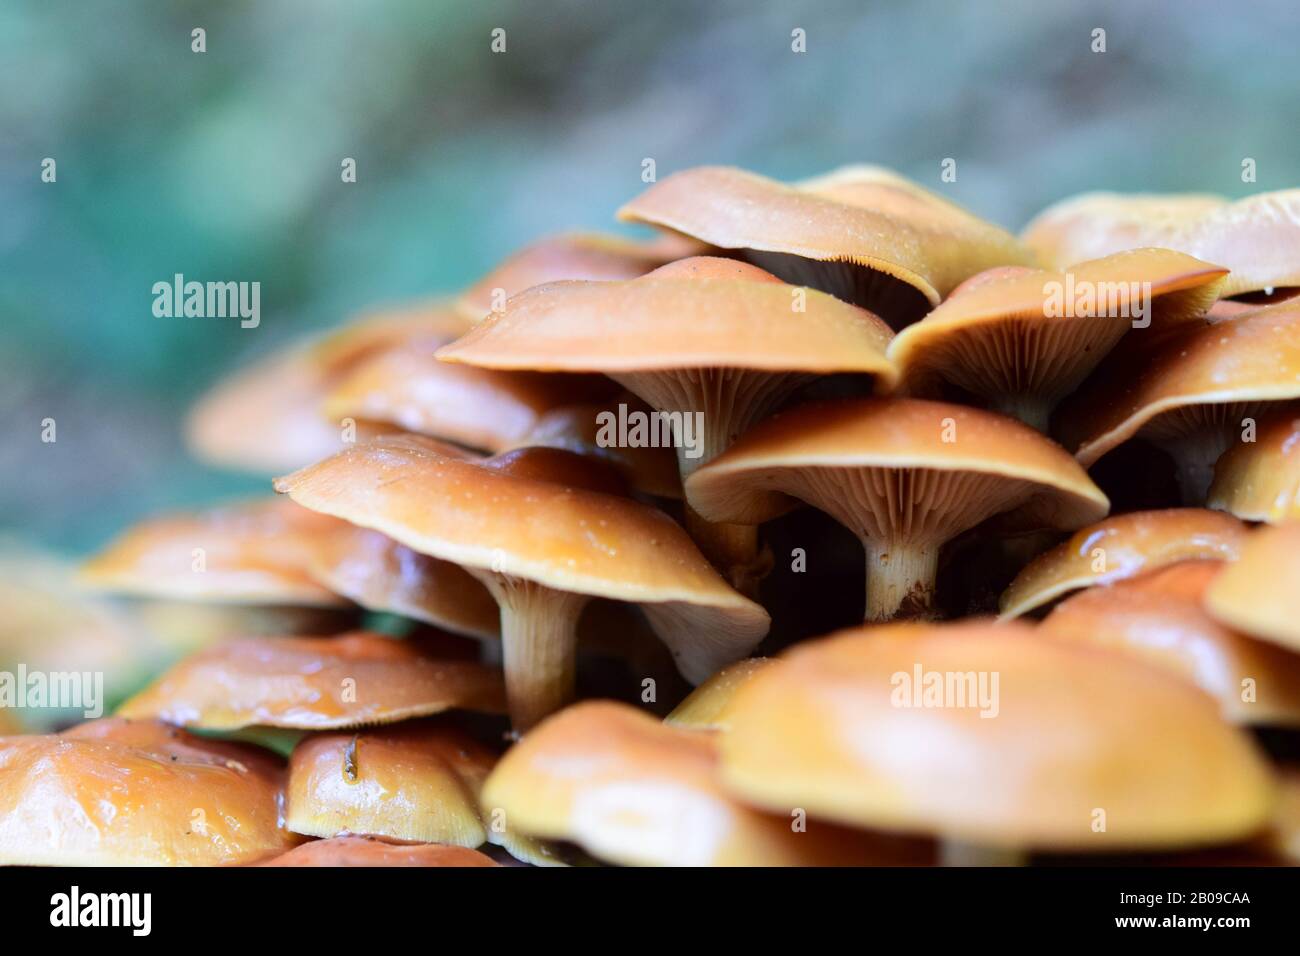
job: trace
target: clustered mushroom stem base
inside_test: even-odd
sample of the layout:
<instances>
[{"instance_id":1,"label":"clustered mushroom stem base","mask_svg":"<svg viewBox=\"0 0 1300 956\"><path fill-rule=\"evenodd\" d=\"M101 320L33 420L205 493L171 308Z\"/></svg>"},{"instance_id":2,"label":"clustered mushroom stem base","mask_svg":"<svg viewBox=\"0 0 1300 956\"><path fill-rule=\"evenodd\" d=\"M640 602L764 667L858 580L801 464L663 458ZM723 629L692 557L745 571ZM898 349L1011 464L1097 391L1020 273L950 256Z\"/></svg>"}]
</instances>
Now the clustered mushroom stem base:
<instances>
[{"instance_id":1,"label":"clustered mushroom stem base","mask_svg":"<svg viewBox=\"0 0 1300 956\"><path fill-rule=\"evenodd\" d=\"M1178 482L1182 497L1182 503L1187 506L1200 506L1205 503L1214 475L1215 466L1218 459L1231 445L1231 436L1222 429L1211 428L1195 431L1177 438L1160 441L1160 445L1174 458Z\"/></svg>"},{"instance_id":2,"label":"clustered mushroom stem base","mask_svg":"<svg viewBox=\"0 0 1300 956\"><path fill-rule=\"evenodd\" d=\"M865 620L869 622L890 620L896 618L928 618L931 614L937 569L938 546L866 541L866 595Z\"/></svg>"},{"instance_id":3,"label":"clustered mushroom stem base","mask_svg":"<svg viewBox=\"0 0 1300 956\"><path fill-rule=\"evenodd\" d=\"M571 703L575 696L577 622L589 597L556 590L534 583L503 575L484 576L484 581L499 603L501 615L502 655L509 713L514 732L523 733L552 713Z\"/></svg>"},{"instance_id":4,"label":"clustered mushroom stem base","mask_svg":"<svg viewBox=\"0 0 1300 956\"><path fill-rule=\"evenodd\" d=\"M687 504L684 510L686 530L705 556L728 580L735 589L750 599L757 599L760 582L771 569L771 555L760 550L757 526L750 525L708 522Z\"/></svg>"}]
</instances>

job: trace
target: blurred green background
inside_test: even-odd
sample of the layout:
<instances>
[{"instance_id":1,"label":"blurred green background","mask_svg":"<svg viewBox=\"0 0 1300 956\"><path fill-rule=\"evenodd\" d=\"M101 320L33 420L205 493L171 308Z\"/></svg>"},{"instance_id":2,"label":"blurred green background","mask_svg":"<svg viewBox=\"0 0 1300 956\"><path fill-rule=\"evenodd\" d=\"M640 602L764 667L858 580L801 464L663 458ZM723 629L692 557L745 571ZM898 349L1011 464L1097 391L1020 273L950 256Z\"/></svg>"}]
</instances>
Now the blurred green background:
<instances>
[{"instance_id":1,"label":"blurred green background","mask_svg":"<svg viewBox=\"0 0 1300 956\"><path fill-rule=\"evenodd\" d=\"M1015 230L1043 205L1083 189L1212 191L1232 195L1300 185L1295 64L1300 8L1293 0L1238 4L1184 2L736 2L528 0L227 0L223 2L5 0L0 13L0 528L65 551L83 551L147 512L266 488L264 482L210 471L187 459L179 434L183 412L207 386L242 361L367 306L465 285L522 242L559 228L613 228L612 210L640 190L641 159L655 158L660 176L697 163L734 163L786 179L857 161L886 163ZM245 330L234 319L154 318L151 286L179 272L198 280L261 281L262 326ZM356 158L358 182L340 182L340 159ZM958 160L957 182L938 181L943 158ZM207 53L190 52L192 28L207 29ZM57 184L39 181L43 158L57 160ZM1258 183L1241 182L1242 158L1257 160ZM507 53L489 51L493 28L506 29ZM57 443L40 442L43 418L57 420ZM1107 53L1091 52L1091 31L1106 29ZM807 53L791 52L792 29L806 30Z\"/></svg>"}]
</instances>

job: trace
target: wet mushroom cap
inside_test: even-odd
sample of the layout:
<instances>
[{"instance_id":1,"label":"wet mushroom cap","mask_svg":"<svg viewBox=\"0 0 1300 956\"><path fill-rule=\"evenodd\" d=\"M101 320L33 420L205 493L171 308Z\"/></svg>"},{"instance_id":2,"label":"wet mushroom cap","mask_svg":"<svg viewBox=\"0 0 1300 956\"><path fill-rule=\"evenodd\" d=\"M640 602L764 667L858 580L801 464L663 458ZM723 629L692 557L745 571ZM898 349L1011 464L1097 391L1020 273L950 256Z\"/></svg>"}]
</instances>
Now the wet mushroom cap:
<instances>
[{"instance_id":1,"label":"wet mushroom cap","mask_svg":"<svg viewBox=\"0 0 1300 956\"><path fill-rule=\"evenodd\" d=\"M809 270L797 260L858 266L895 280L914 291L914 301L901 310L900 324L905 324L936 304L963 280L990 267L1011 264L1033 265L1033 257L1012 235L891 172L877 169L849 169L795 187L730 167L699 167L674 174L656 183L618 211L621 220L644 223L686 235L723 249L742 250L759 265L792 279L807 277Z\"/></svg>"},{"instance_id":2,"label":"wet mushroom cap","mask_svg":"<svg viewBox=\"0 0 1300 956\"><path fill-rule=\"evenodd\" d=\"M419 721L351 732L310 735L297 745L290 759L286 790L285 825L292 832L319 837L358 834L399 840L476 847L486 842L487 832L479 810L478 792L497 758L467 734L438 721Z\"/></svg>"},{"instance_id":3,"label":"wet mushroom cap","mask_svg":"<svg viewBox=\"0 0 1300 956\"><path fill-rule=\"evenodd\" d=\"M728 724L730 706L737 692L755 676L774 663L773 658L748 658L727 666L702 683L674 708L664 721L668 725L691 730L725 730Z\"/></svg>"},{"instance_id":4,"label":"wet mushroom cap","mask_svg":"<svg viewBox=\"0 0 1300 956\"><path fill-rule=\"evenodd\" d=\"M1204 593L1221 569L1221 562L1183 562L1155 572L1156 581L1149 583L1144 576L1081 592L1062 602L1046 617L1037 631L1040 635L1123 652L1164 667L1206 691L1219 702L1226 720L1241 725L1300 726L1300 657L1220 624L1202 607Z\"/></svg>"},{"instance_id":5,"label":"wet mushroom cap","mask_svg":"<svg viewBox=\"0 0 1300 956\"><path fill-rule=\"evenodd\" d=\"M260 867L493 867L500 865L483 853L465 847L415 843L396 843L359 836L344 836L335 838L309 841L286 852L255 864Z\"/></svg>"},{"instance_id":6,"label":"wet mushroom cap","mask_svg":"<svg viewBox=\"0 0 1300 956\"><path fill-rule=\"evenodd\" d=\"M530 244L512 255L465 291L456 304L463 314L477 322L513 295L540 284L562 280L622 280L635 278L674 259L692 254L693 243L635 242L618 236L590 233L570 233L546 237Z\"/></svg>"},{"instance_id":7,"label":"wet mushroom cap","mask_svg":"<svg viewBox=\"0 0 1300 956\"><path fill-rule=\"evenodd\" d=\"M363 631L330 638L290 637L229 640L181 661L145 690L123 704L117 713L127 717L153 717L175 724L211 730L232 730L257 725L312 730L325 730L395 722L457 708L499 714L504 706L502 681L499 672L468 660L439 657L430 652L443 646L443 640L412 637L403 641Z\"/></svg>"},{"instance_id":8,"label":"wet mushroom cap","mask_svg":"<svg viewBox=\"0 0 1300 956\"><path fill-rule=\"evenodd\" d=\"M1247 527L1230 515L1198 508L1173 508L1116 515L1077 531L1071 538L1036 558L1019 573L1000 598L1000 607L1003 618L1017 617L1039 608L1076 589L1111 583L1178 562L1209 559L1230 560L1237 558Z\"/></svg>"},{"instance_id":9,"label":"wet mushroom cap","mask_svg":"<svg viewBox=\"0 0 1300 956\"><path fill-rule=\"evenodd\" d=\"M556 591L640 603L689 680L699 681L753 648L769 627L767 612L730 589L670 517L635 501L563 483L520 477L488 462L452 458L438 445L415 436L390 436L346 451L277 481L277 488L305 506L381 532L415 550L472 569L524 579Z\"/></svg>"},{"instance_id":10,"label":"wet mushroom cap","mask_svg":"<svg viewBox=\"0 0 1300 956\"><path fill-rule=\"evenodd\" d=\"M488 814L501 811L510 826L532 836L575 843L602 861L628 865L710 866L838 865L922 862L924 851L914 845L862 837L810 821L806 832L794 832L789 814L767 815L727 796L717 784L715 745L709 736L667 726L630 706L606 701L591 701L572 706L542 722L504 756L484 786L483 805Z\"/></svg>"},{"instance_id":11,"label":"wet mushroom cap","mask_svg":"<svg viewBox=\"0 0 1300 956\"><path fill-rule=\"evenodd\" d=\"M1049 263L1057 266L1139 247L1164 247L1222 265L1231 271L1220 294L1228 296L1274 288L1300 285L1300 189L1257 194L1234 202L1217 196L1200 194L1128 195L1109 193L1091 193L1070 198L1043 211L1023 230L1023 241Z\"/></svg>"},{"instance_id":12,"label":"wet mushroom cap","mask_svg":"<svg viewBox=\"0 0 1300 956\"><path fill-rule=\"evenodd\" d=\"M214 865L248 862L290 848L293 839L278 824L283 768L279 761L257 748L197 738L178 729L151 722L128 722L112 718L88 722L62 734L0 737L0 865L61 866Z\"/></svg>"},{"instance_id":13,"label":"wet mushroom cap","mask_svg":"<svg viewBox=\"0 0 1300 956\"><path fill-rule=\"evenodd\" d=\"M704 257L678 261L637 279L623 282L555 282L536 287L510 299L505 309L437 353L442 360L495 369L619 373L724 368L777 372L861 372L876 375L886 386L894 380L893 368L883 355L892 333L876 316L815 290L787 285L762 270L739 262Z\"/></svg>"},{"instance_id":14,"label":"wet mushroom cap","mask_svg":"<svg viewBox=\"0 0 1300 956\"><path fill-rule=\"evenodd\" d=\"M1153 327L1175 326L1201 316L1213 303L1226 270L1167 249L1142 249L1076 264L1064 272L999 268L966 281L945 302L892 340L888 354L908 386L939 376L989 400L1022 395L1035 397L1049 408L1074 389L1130 329L1143 310ZM1070 297L1069 289L1089 290L1090 299L1081 303Z\"/></svg>"},{"instance_id":15,"label":"wet mushroom cap","mask_svg":"<svg viewBox=\"0 0 1300 956\"><path fill-rule=\"evenodd\" d=\"M1300 301L1289 301L1209 325L1193 323L1170 338L1154 355L1139 356L1140 368L1125 367L1123 355L1116 366L1104 362L1091 379L1061 405L1055 422L1064 443L1086 467L1124 442L1140 435L1171 440L1201 427L1240 432L1243 418L1255 414L1262 404L1300 398Z\"/></svg>"},{"instance_id":16,"label":"wet mushroom cap","mask_svg":"<svg viewBox=\"0 0 1300 956\"><path fill-rule=\"evenodd\" d=\"M338 522L274 497L195 513L167 515L146 520L121 535L82 567L82 579L98 589L147 597L249 605L264 604L321 607L346 606L348 602L319 583L307 569L318 543L338 527Z\"/></svg>"},{"instance_id":17,"label":"wet mushroom cap","mask_svg":"<svg viewBox=\"0 0 1300 956\"><path fill-rule=\"evenodd\" d=\"M312 574L322 585L367 609L396 614L456 633L485 639L499 637L499 616L496 603L483 585L457 565L420 554L379 533L339 521L336 528L322 540L308 564Z\"/></svg>"},{"instance_id":18,"label":"wet mushroom cap","mask_svg":"<svg viewBox=\"0 0 1300 956\"><path fill-rule=\"evenodd\" d=\"M1267 820L1274 794L1270 770L1248 735L1224 723L1212 698L1177 677L1122 655L1044 638L1025 625L972 621L949 625L906 624L853 629L791 649L737 694L729 732L718 737L723 782L737 797L780 813L794 807L842 824L930 834L987 847L1111 851L1123 848L1168 848L1230 841L1253 833Z\"/></svg>"},{"instance_id":19,"label":"wet mushroom cap","mask_svg":"<svg viewBox=\"0 0 1300 956\"><path fill-rule=\"evenodd\" d=\"M1296 586L1300 579L1300 522L1258 528L1246 537L1236 561L1230 563L1216 579L1206 595L1206 604L1211 614L1226 625L1285 648L1294 653L1300 653L1300 589Z\"/></svg>"},{"instance_id":20,"label":"wet mushroom cap","mask_svg":"<svg viewBox=\"0 0 1300 956\"><path fill-rule=\"evenodd\" d=\"M1259 418L1253 440L1235 443L1218 459L1207 499L1207 507L1228 512L1248 521L1276 523L1300 518L1300 405L1286 404Z\"/></svg>"},{"instance_id":21,"label":"wet mushroom cap","mask_svg":"<svg viewBox=\"0 0 1300 956\"><path fill-rule=\"evenodd\" d=\"M907 398L880 398L807 403L776 415L745 434L729 450L690 477L686 492L702 515L711 520L760 523L795 508L798 496L833 515L852 530L871 527L870 513L900 512L903 521L952 523L954 533L1008 508L1031 504L1035 517L1049 527L1071 528L1106 514L1108 501L1066 452L1027 426L1006 417L958 405ZM933 487L927 490L920 481L905 501L893 497L883 485L877 492L870 487L869 474L914 471L934 474ZM846 498L840 491L819 491L819 478L839 475L863 497Z\"/></svg>"}]
</instances>

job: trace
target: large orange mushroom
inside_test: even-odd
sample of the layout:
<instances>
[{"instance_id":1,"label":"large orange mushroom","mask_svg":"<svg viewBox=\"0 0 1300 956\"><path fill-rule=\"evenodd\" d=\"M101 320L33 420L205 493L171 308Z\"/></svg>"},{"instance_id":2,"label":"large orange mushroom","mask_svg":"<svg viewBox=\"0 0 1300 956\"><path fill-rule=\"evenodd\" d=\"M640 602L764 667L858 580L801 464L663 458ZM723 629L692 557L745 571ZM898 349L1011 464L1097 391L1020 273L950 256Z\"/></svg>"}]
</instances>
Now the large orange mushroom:
<instances>
[{"instance_id":1,"label":"large orange mushroom","mask_svg":"<svg viewBox=\"0 0 1300 956\"><path fill-rule=\"evenodd\" d=\"M684 259L629 282L566 282L537 287L509 301L504 309L437 354L445 360L495 370L544 370L550 372L604 372L663 414L640 439L628 426L626 437L615 431L609 439L621 443L653 441L674 444L683 478L716 456L738 436L816 375L843 372L869 376L875 385L888 389L895 375L884 353L891 333L876 316L817 291L789 286L758 268L729 260L705 257ZM717 526L701 521L688 509L688 526L706 554L746 593L753 593L761 568L755 529L745 526ZM671 425L671 434L659 437L660 424Z\"/></svg>"},{"instance_id":2,"label":"large orange mushroom","mask_svg":"<svg viewBox=\"0 0 1300 956\"><path fill-rule=\"evenodd\" d=\"M727 586L672 519L651 507L592 487L592 462L555 449L547 455L478 460L451 453L437 442L410 435L387 437L346 451L276 482L277 488L304 506L383 533L413 550L460 565L485 584L500 606L505 671L512 721L522 731L570 700L574 692L577 619L593 597L639 604L675 657L680 672L696 683L723 665L746 655L768 630L767 612Z\"/></svg>"},{"instance_id":3,"label":"large orange mushroom","mask_svg":"<svg viewBox=\"0 0 1300 956\"><path fill-rule=\"evenodd\" d=\"M871 310L899 329L917 320L966 278L997 265L1035 265L1034 257L1008 233L894 173L877 167L850 167L797 185L787 185L740 169L725 167L696 167L662 179L618 211L620 219L653 225L735 253L789 282L811 286Z\"/></svg>"},{"instance_id":4,"label":"large orange mushroom","mask_svg":"<svg viewBox=\"0 0 1300 956\"><path fill-rule=\"evenodd\" d=\"M889 357L897 365L905 387L923 387L929 379L950 382L978 397L983 404L1046 432L1051 413L1132 329L1152 329L1155 335L1200 317L1213 303L1227 271L1191 257L1161 249L1140 249L1074 265L1062 272L1004 267L969 279L924 319L902 331L890 344Z\"/></svg>"},{"instance_id":5,"label":"large orange mushroom","mask_svg":"<svg viewBox=\"0 0 1300 956\"><path fill-rule=\"evenodd\" d=\"M829 514L859 537L867 554L865 617L870 620L931 614L940 546L991 516L1016 509L1031 526L1072 529L1104 516L1109 506L1105 496L1065 451L1020 422L989 412L943 403L897 397L803 404L778 415L748 432L721 456L689 477L686 493L705 517L715 520L758 523L781 515L803 501Z\"/></svg>"}]
</instances>

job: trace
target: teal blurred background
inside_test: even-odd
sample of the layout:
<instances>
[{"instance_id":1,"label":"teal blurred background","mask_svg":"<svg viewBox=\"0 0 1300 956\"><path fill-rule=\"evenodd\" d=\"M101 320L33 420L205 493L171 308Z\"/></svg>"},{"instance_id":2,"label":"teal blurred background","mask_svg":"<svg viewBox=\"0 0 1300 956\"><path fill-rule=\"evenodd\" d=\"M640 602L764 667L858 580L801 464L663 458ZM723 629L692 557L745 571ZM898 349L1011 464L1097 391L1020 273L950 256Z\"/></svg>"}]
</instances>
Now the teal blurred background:
<instances>
[{"instance_id":1,"label":"teal blurred background","mask_svg":"<svg viewBox=\"0 0 1300 956\"><path fill-rule=\"evenodd\" d=\"M265 482L210 471L187 459L179 434L183 412L205 388L240 362L367 306L464 286L521 243L559 228L613 228L612 210L640 190L641 159L655 158L659 176L698 163L734 163L787 179L858 161L886 163L1015 230L1045 204L1083 189L1212 191L1232 195L1300 185L1296 59L1300 6L1291 0L1242 4L1179 2L733 2L528 0L228 0L224 2L4 0L0 19L0 529L76 553L147 512L266 488ZM250 330L231 319L154 318L151 286L179 272L198 280L261 281L262 325ZM358 182L340 182L341 158L356 158ZM958 160L957 182L938 181L943 158ZM207 53L190 52L192 28L207 29ZM1257 160L1258 183L1240 181L1244 157ZM57 183L40 182L43 158L57 160ZM43 418L57 420L57 443L40 442ZM490 52L490 32L506 29L507 52ZM807 53L791 52L792 29L807 31ZM1095 27L1106 29L1107 53L1090 51Z\"/></svg>"}]
</instances>

